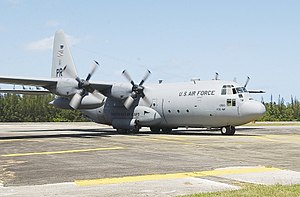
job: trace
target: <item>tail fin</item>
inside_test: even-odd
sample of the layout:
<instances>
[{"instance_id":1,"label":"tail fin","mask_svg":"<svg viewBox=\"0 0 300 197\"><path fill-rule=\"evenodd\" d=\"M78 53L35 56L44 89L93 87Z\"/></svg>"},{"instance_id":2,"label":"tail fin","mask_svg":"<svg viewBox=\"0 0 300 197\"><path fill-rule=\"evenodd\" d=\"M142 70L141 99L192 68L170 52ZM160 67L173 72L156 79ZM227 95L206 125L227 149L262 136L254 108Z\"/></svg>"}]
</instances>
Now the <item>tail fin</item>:
<instances>
[{"instance_id":1,"label":"tail fin","mask_svg":"<svg viewBox=\"0 0 300 197\"><path fill-rule=\"evenodd\" d=\"M73 61L69 48L64 32L62 30L58 30L55 34L54 40L53 51L52 67L51 76L53 78L75 78L77 77L77 73L76 68Z\"/></svg>"}]
</instances>

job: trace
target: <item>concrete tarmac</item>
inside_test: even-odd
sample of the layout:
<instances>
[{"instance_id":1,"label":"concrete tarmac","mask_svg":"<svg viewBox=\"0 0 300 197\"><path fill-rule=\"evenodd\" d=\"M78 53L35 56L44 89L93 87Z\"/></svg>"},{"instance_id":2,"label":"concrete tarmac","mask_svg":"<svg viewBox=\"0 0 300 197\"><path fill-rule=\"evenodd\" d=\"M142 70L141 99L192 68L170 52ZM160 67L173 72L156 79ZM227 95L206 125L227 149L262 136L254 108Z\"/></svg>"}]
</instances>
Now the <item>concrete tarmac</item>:
<instances>
[{"instance_id":1,"label":"concrete tarmac","mask_svg":"<svg viewBox=\"0 0 300 197\"><path fill-rule=\"evenodd\" d=\"M195 193L233 189L239 189L238 182L246 182L260 184L293 184L300 183L300 126L250 126L237 127L236 136L222 136L219 131L215 132L196 129L187 129L175 130L172 134L153 133L146 129L136 134L118 134L110 127L93 123L0 123L0 196L156 196L172 196Z\"/></svg>"}]
</instances>

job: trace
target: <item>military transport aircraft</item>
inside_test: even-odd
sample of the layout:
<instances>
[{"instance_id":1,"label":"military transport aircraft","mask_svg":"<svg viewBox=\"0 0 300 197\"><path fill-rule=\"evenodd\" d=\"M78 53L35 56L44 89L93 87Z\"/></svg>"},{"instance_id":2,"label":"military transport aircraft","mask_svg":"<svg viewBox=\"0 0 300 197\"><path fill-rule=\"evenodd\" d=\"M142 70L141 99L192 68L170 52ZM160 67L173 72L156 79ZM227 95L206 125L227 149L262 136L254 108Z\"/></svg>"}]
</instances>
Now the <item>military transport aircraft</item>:
<instances>
[{"instance_id":1,"label":"military transport aircraft","mask_svg":"<svg viewBox=\"0 0 300 197\"><path fill-rule=\"evenodd\" d=\"M260 91L247 91L246 86L249 79L243 87L235 82L219 80L217 76L214 80L206 81L194 80L190 82L166 84L163 83L144 85L151 72L147 71L145 75L139 83L135 83L125 69L122 74L131 83L114 83L92 82L90 80L99 63L95 61L88 76L84 79L79 78L63 31L59 30L55 34L53 50L52 71L51 78L45 79L10 77L0 77L0 83L25 85L42 87L46 90L11 90L11 92L22 94L41 94L50 93L58 95L50 104L63 109L76 109L81 110L86 117L97 123L111 125L119 131L137 131L142 127L150 127L151 131L169 132L176 128L183 127L206 128L220 128L222 134L227 135L233 135L235 132L235 126L241 125L257 119L264 114L265 108L263 104L252 99L249 93L260 93Z\"/></svg>"}]
</instances>

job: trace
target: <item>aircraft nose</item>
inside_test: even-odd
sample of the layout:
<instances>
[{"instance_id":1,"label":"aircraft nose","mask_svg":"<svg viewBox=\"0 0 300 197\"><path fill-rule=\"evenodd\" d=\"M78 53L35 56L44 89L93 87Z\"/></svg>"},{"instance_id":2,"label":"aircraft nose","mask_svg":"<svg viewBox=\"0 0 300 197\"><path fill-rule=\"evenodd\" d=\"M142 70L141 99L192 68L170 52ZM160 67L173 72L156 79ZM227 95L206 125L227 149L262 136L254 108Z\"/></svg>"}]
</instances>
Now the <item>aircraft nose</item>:
<instances>
[{"instance_id":1,"label":"aircraft nose","mask_svg":"<svg viewBox=\"0 0 300 197\"><path fill-rule=\"evenodd\" d=\"M249 100L250 101L246 101L241 107L241 109L240 113L242 116L249 117L249 119L254 120L258 119L258 118L262 117L266 110L265 106L261 103L257 101Z\"/></svg>"}]
</instances>

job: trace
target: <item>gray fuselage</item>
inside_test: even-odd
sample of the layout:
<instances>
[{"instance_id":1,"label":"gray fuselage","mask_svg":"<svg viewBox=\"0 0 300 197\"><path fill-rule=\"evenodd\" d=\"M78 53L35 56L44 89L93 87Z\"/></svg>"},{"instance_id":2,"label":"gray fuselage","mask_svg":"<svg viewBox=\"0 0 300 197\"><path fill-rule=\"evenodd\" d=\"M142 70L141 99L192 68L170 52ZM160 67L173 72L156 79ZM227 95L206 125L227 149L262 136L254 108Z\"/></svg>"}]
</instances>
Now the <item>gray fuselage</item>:
<instances>
[{"instance_id":1,"label":"gray fuselage","mask_svg":"<svg viewBox=\"0 0 300 197\"><path fill-rule=\"evenodd\" d=\"M128 110L123 106L123 100L107 97L103 106L95 109L81 110L87 117L98 123L112 125L114 120L122 121L126 124L134 123L131 120L138 120L142 113L148 113L147 108L157 113L150 117L154 120L149 120L149 123L144 122L138 126L145 126L163 128L194 127L219 128L225 126L235 126L244 124L260 118L265 113L265 108L263 104L252 99L246 89L234 82L215 80L210 81L201 81L184 83L160 84L149 85L145 87L144 91L146 98L141 98L135 101L134 105ZM144 106L139 112L134 109L138 106Z\"/></svg>"}]
</instances>

